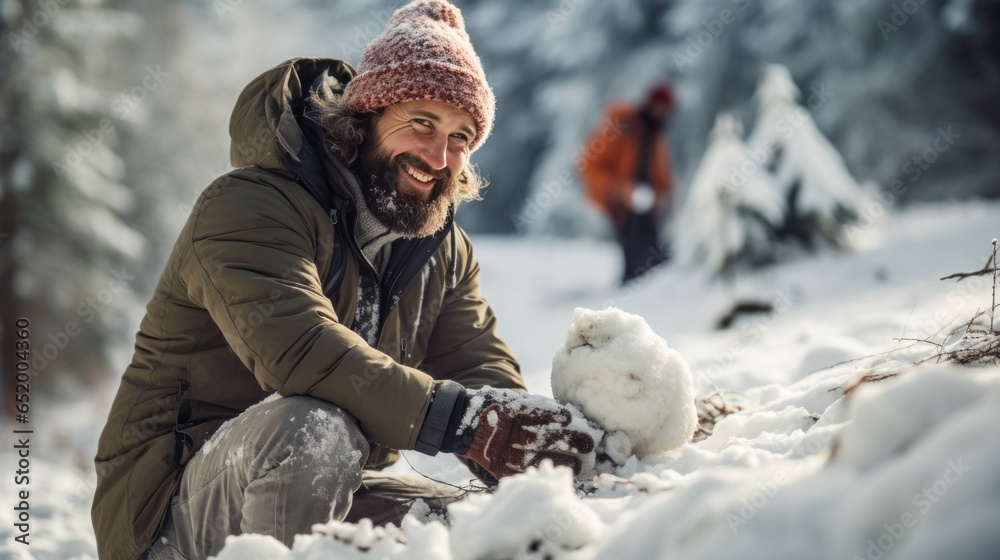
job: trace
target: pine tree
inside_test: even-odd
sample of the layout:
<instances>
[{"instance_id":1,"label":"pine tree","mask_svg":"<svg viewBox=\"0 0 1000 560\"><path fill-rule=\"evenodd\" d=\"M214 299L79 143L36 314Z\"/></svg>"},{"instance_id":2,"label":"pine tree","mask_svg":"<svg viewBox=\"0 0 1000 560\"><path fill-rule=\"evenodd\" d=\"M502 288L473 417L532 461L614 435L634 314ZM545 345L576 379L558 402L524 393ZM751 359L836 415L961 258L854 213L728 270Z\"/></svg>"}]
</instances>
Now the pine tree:
<instances>
[{"instance_id":1,"label":"pine tree","mask_svg":"<svg viewBox=\"0 0 1000 560\"><path fill-rule=\"evenodd\" d=\"M462 8L471 36L498 97L498 121L493 136L475 156L495 186L486 195L487 202L461 209L459 219L477 227L485 220L491 229L512 228L518 232L545 232L565 234L606 231L604 218L588 208L577 175L578 162L600 147L584 146L589 131L601 124L606 104L613 99L640 100L651 83L664 79L668 72L660 27L669 0L629 0L618 2L584 2L571 0L521 4L515 9L500 9L496 2L477 0Z\"/></svg>"},{"instance_id":2,"label":"pine tree","mask_svg":"<svg viewBox=\"0 0 1000 560\"><path fill-rule=\"evenodd\" d=\"M111 339L122 329L120 310L128 305L135 274L146 249L145 237L128 222L136 207L133 191L122 183L124 163L116 151L122 124L115 119L113 97L107 92L121 60L115 56L139 28L136 17L103 8L99 2L21 2L5 2L1 27L11 53L0 57L0 72L5 76L0 89L0 111L3 140L0 144L0 232L5 236L0 247L0 345L15 349L14 321L23 316L31 321L32 388L52 387L65 381L89 382L107 370L106 350ZM13 388L14 353L4 352L0 369L0 384Z\"/></svg>"},{"instance_id":3,"label":"pine tree","mask_svg":"<svg viewBox=\"0 0 1000 560\"><path fill-rule=\"evenodd\" d=\"M915 14L893 14L896 2L800 0L625 0L607 3L572 0L518 4L515 9L487 0L469 0L461 5L472 37L498 95L498 119L492 139L474 156L494 185L484 201L463 209L458 216L467 227L514 231L514 216L533 215L529 225L541 230L596 233L576 181L560 181L560 172L573 169L572 160L609 98L637 100L650 80L666 78L674 83L681 104L669 131L676 178L682 189L689 185L706 148L705 140L719 111L736 107L745 122L752 122L753 109L745 103L754 89L761 60L785 64L799 82L818 129L835 145L853 174L887 187L899 179L907 189L899 201L973 195L996 196L1000 193L1000 158L985 157L1000 140L1000 112L991 109L1000 87L1000 60L995 29L1000 18L1000 3L990 0L922 0ZM928 168L925 154L942 127L949 127L962 138ZM815 88L832 92L819 108L812 102ZM560 225L544 225L551 218Z\"/></svg>"},{"instance_id":4,"label":"pine tree","mask_svg":"<svg viewBox=\"0 0 1000 560\"><path fill-rule=\"evenodd\" d=\"M714 274L731 275L738 266L754 267L772 263L776 258L776 232L784 218L784 201L771 174L757 166L741 137L742 128L737 117L731 113L720 113L710 136L710 142L696 172L679 219L676 233L678 252L681 259L690 263L706 265Z\"/></svg>"},{"instance_id":5,"label":"pine tree","mask_svg":"<svg viewBox=\"0 0 1000 560\"><path fill-rule=\"evenodd\" d=\"M798 103L800 93L787 68L778 64L764 65L756 94L758 105L757 121L748 141L750 152L759 155L758 164L773 173L786 200L786 218L779 233L782 238L796 241L807 248L813 248L823 242L840 249L847 249L846 226L858 220L867 194L849 172L841 155L818 129L809 112Z\"/></svg>"}]
</instances>

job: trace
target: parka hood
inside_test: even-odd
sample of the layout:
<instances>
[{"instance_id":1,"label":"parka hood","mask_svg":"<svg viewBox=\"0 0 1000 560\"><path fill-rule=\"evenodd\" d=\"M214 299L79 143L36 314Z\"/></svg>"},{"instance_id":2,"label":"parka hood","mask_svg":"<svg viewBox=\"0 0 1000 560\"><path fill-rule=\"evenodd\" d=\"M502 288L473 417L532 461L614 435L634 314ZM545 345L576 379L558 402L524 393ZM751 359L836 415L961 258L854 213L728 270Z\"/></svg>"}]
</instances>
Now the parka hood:
<instances>
[{"instance_id":1,"label":"parka hood","mask_svg":"<svg viewBox=\"0 0 1000 560\"><path fill-rule=\"evenodd\" d=\"M289 172L328 212L344 212L347 228L354 250L358 250L354 236L356 213L351 210L351 194L345 183L356 178L342 163L334 161L322 146L321 131L315 116L316 105L309 99L312 90L329 89L332 94L341 94L345 85L355 76L356 70L343 60L327 58L294 58L263 73L246 86L239 97L230 121L231 162L234 167L258 166L262 168ZM414 242L420 248L417 253L429 258L449 232L454 236L454 217L455 207L453 203L443 228L431 236ZM393 270L404 267L405 256L414 256L406 251L394 251ZM422 267L426 259L418 258L406 263L406 268ZM453 286L456 273L453 269L450 274Z\"/></svg>"},{"instance_id":2,"label":"parka hood","mask_svg":"<svg viewBox=\"0 0 1000 560\"><path fill-rule=\"evenodd\" d=\"M286 153L296 156L306 143L306 138L295 116L302 112L302 103L316 79L326 73L327 84L333 87L346 85L356 74L356 70L343 60L328 58L295 58L284 62L258 76L245 87L238 98L231 117L229 128L231 140L230 157L233 167L258 166L267 169L286 169L282 155Z\"/></svg>"}]
</instances>

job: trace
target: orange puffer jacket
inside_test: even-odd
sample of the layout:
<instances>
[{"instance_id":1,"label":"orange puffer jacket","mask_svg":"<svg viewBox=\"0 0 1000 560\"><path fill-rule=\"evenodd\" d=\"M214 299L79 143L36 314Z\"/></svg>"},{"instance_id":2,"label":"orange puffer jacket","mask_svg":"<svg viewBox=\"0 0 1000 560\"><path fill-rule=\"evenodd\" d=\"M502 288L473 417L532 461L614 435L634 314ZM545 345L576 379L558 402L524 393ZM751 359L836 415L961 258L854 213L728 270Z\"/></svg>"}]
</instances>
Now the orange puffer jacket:
<instances>
[{"instance_id":1,"label":"orange puffer jacket","mask_svg":"<svg viewBox=\"0 0 1000 560\"><path fill-rule=\"evenodd\" d=\"M625 221L632 193L635 187L638 161L642 138L642 125L640 111L631 105L615 103L608 107L605 117L591 133L578 158L579 170L590 199L596 206L620 224ZM658 208L662 209L671 192L673 185L667 141L662 134L654 134L649 160L648 177L650 186L656 194Z\"/></svg>"}]
</instances>

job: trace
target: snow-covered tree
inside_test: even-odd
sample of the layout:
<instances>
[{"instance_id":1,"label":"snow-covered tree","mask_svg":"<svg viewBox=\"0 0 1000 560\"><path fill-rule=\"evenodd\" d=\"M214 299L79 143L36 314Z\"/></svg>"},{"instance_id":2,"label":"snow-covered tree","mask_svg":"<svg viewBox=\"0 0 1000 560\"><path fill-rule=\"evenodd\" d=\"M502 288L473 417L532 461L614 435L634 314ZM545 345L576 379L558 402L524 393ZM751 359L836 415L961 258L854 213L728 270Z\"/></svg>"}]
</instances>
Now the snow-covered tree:
<instances>
[{"instance_id":1,"label":"snow-covered tree","mask_svg":"<svg viewBox=\"0 0 1000 560\"><path fill-rule=\"evenodd\" d=\"M731 113L720 113L711 134L708 147L695 175L675 228L678 256L685 262L705 265L715 274L729 274L738 266L758 266L773 262L776 257L776 232L783 222L785 214L784 200L772 175L764 169L759 168L741 138L742 127L737 117Z\"/></svg>"},{"instance_id":2,"label":"snow-covered tree","mask_svg":"<svg viewBox=\"0 0 1000 560\"><path fill-rule=\"evenodd\" d=\"M1000 4L991 0L928 0L906 6L912 13L899 13L893 0L800 0L626 0L611 2L560 0L513 4L467 0L461 5L473 40L498 95L498 120L492 139L474 156L493 184L484 201L464 207L458 218L467 228L514 231L513 215L532 214L539 230L598 234L574 176L572 160L609 99L637 100L652 79L670 79L679 97L679 109L669 130L675 174L682 189L689 187L707 146L705 140L719 111L733 107L747 123L753 122L753 107L747 102L754 89L761 60L787 65L808 99L817 87L833 93L823 105L811 111L817 127L841 153L849 170L858 178L869 178L885 187L900 179L906 190L898 202L956 196L1000 196L1000 158L988 157L1000 140L1000 113L991 109L1000 89L1000 63L993 29L1000 18ZM962 136L946 153L930 151L940 126ZM562 171L571 172L571 181L560 181Z\"/></svg>"},{"instance_id":3,"label":"snow-covered tree","mask_svg":"<svg viewBox=\"0 0 1000 560\"><path fill-rule=\"evenodd\" d=\"M74 379L85 382L107 371L105 348L116 333L124 332L119 311L126 306L146 245L145 237L133 221L136 204L135 191L123 184L124 162L117 151L122 124L115 114L116 76L122 65L121 50L137 33L140 23L136 16L106 8L98 1L29 2L3 1L0 26L8 51L0 57L0 224L0 330L5 351L0 368L0 382L12 389L15 366L15 321L22 316L31 321L32 350L27 356L35 376L32 384L51 387L54 382Z\"/></svg>"},{"instance_id":4,"label":"snow-covered tree","mask_svg":"<svg viewBox=\"0 0 1000 560\"><path fill-rule=\"evenodd\" d=\"M590 2L574 0L501 4L486 0L479 0L461 5L471 36L498 97L498 121L491 138L475 156L494 186L486 194L486 202L469 205L459 213L459 221L474 228L524 232L555 232L566 235L611 233L603 217L589 207L577 176L578 162L596 148L584 145L589 131L602 124L603 112L609 100L620 99L637 102L643 99L650 84L667 78L669 52L663 46L660 20L671 0L625 0L614 2Z\"/></svg>"},{"instance_id":5,"label":"snow-covered tree","mask_svg":"<svg viewBox=\"0 0 1000 560\"><path fill-rule=\"evenodd\" d=\"M800 92L786 67L770 63L763 67L757 92L758 112L756 123L747 143L755 164L772 172L786 200L786 216L779 235L798 241L810 249L821 241L838 248L847 248L845 227L859 219L867 193L851 175L838 151L818 129L808 110L799 104ZM817 103L823 103L822 97L814 97Z\"/></svg>"}]
</instances>

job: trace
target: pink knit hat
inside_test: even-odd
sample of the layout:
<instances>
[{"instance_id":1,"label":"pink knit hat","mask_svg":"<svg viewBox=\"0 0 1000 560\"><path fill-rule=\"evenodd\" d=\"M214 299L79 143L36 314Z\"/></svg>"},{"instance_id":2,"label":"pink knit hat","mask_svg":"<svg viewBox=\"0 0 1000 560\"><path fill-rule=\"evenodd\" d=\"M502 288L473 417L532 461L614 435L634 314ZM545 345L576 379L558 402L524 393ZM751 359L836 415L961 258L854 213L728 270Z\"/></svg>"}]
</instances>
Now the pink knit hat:
<instances>
[{"instance_id":1,"label":"pink knit hat","mask_svg":"<svg viewBox=\"0 0 1000 560\"><path fill-rule=\"evenodd\" d=\"M470 150L477 149L490 134L495 114L495 97L487 82L483 67L470 42L460 11L444 0L418 0L402 7L394 12L385 30L368 44L362 54L356 77L349 82L344 95L345 102L350 109L360 112L371 112L397 103L420 100L432 100L444 102L467 111L476 123L477 135L470 144Z\"/></svg>"}]
</instances>

